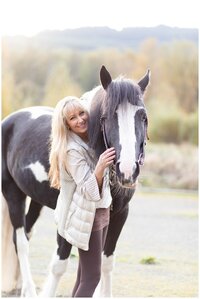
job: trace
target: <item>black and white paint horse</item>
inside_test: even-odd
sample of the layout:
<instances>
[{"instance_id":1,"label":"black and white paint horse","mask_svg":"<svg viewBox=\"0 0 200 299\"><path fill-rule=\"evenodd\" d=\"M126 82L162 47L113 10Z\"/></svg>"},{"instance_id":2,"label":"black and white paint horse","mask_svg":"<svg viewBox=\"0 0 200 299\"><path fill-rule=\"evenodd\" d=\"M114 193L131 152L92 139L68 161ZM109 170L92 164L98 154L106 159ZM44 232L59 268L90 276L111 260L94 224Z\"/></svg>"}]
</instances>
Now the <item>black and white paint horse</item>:
<instances>
[{"instance_id":1,"label":"black and white paint horse","mask_svg":"<svg viewBox=\"0 0 200 299\"><path fill-rule=\"evenodd\" d=\"M7 268L10 285L3 286L4 290L14 287L13 282L17 273L10 274L14 266L9 249L9 245L13 239L19 262L22 282L22 296L36 296L36 289L31 275L28 257L29 245L28 241L31 234L31 230L44 205L55 210L58 191L50 188L47 175L49 167L48 156L48 147L53 109L46 107L32 107L15 112L3 120L2 125L2 190L4 199L3 218L3 229L8 229L7 220L11 221L13 238L9 237L8 233L3 232L3 236L7 238L2 253L6 252L10 261L12 261L12 266ZM113 80L104 66L100 70L101 85L83 96L83 102L89 106L90 112L89 132L90 144L98 156L108 147L114 147L116 151L116 159L111 171L110 180L111 192L113 199L109 229L103 254L101 296L111 296L111 275L113 266L115 246L128 215L129 202L134 193L136 180L139 174L140 167L144 159L144 148L147 136L147 116L143 98L144 92L149 82L149 72L137 83L122 77ZM50 272L42 292L43 297L54 296L59 280L66 269L72 246L57 234L57 250L52 259ZM28 212L25 213L27 195L31 200ZM6 264L6 256L1 257ZM10 214L6 217L6 208ZM5 273L1 274L6 277Z\"/></svg>"}]
</instances>

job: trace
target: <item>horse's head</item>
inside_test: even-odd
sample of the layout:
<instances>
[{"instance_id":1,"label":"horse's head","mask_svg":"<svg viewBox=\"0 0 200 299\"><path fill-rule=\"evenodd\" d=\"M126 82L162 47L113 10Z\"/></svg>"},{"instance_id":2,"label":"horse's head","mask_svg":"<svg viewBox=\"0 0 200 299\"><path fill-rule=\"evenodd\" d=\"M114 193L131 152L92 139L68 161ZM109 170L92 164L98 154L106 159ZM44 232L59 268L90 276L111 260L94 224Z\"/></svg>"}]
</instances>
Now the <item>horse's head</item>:
<instances>
[{"instance_id":1,"label":"horse's head","mask_svg":"<svg viewBox=\"0 0 200 299\"><path fill-rule=\"evenodd\" d=\"M122 186L130 188L134 186L140 170L140 165L142 165L144 161L144 148L147 137L147 115L143 99L143 94L149 82L149 69L146 74L137 84L128 79L120 78L113 81L109 73L104 66L101 68L100 75L101 83L105 92L105 96L101 108L101 126L104 142L106 147L114 147L116 151L116 159L115 164L117 177L119 182Z\"/></svg>"}]
</instances>

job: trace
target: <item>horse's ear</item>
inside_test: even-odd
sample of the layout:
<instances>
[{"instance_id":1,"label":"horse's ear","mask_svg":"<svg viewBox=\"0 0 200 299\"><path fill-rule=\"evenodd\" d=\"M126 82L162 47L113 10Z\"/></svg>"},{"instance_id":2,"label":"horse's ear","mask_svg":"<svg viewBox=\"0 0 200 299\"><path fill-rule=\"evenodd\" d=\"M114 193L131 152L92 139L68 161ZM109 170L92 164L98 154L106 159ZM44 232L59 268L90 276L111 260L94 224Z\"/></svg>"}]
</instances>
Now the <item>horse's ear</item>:
<instances>
[{"instance_id":1,"label":"horse's ear","mask_svg":"<svg viewBox=\"0 0 200 299\"><path fill-rule=\"evenodd\" d=\"M111 75L110 74L105 67L106 66L102 66L100 72L100 77L101 83L104 89L106 90L108 86L112 81Z\"/></svg>"},{"instance_id":2,"label":"horse's ear","mask_svg":"<svg viewBox=\"0 0 200 299\"><path fill-rule=\"evenodd\" d=\"M142 92L144 92L146 88L149 83L150 77L150 70L148 69L147 73L145 75L138 83L138 84L140 87Z\"/></svg>"}]
</instances>

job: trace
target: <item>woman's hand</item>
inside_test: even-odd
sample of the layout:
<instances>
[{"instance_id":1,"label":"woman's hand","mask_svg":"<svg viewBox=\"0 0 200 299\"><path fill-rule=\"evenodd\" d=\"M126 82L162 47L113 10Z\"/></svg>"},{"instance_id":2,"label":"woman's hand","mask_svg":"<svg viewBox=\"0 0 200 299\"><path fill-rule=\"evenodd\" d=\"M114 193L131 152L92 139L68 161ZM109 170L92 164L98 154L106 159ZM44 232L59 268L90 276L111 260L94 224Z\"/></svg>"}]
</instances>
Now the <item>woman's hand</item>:
<instances>
[{"instance_id":1,"label":"woman's hand","mask_svg":"<svg viewBox=\"0 0 200 299\"><path fill-rule=\"evenodd\" d=\"M97 169L100 171L104 172L104 170L114 162L115 154L115 149L113 148L109 148L101 154L99 158L98 162L96 166L96 170Z\"/></svg>"},{"instance_id":2,"label":"woman's hand","mask_svg":"<svg viewBox=\"0 0 200 299\"><path fill-rule=\"evenodd\" d=\"M109 148L101 154L98 161L94 172L97 179L98 184L100 189L101 189L103 181L104 170L114 162L115 156L115 150L112 146L112 148Z\"/></svg>"}]
</instances>

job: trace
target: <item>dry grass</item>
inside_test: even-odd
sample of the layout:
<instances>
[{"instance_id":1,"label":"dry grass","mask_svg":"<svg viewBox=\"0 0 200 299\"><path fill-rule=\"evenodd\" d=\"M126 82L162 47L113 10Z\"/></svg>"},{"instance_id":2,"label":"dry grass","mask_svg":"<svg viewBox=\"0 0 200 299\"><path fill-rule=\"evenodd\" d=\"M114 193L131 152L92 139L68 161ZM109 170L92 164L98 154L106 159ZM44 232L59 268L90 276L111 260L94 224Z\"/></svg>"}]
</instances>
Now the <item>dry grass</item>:
<instances>
[{"instance_id":1,"label":"dry grass","mask_svg":"<svg viewBox=\"0 0 200 299\"><path fill-rule=\"evenodd\" d=\"M185 144L178 146L174 144L154 144L148 143L146 148L146 152L145 165L142 167L140 176L139 181L144 187L167 188L187 189L194 190L198 189L198 149L195 145Z\"/></svg>"}]
</instances>

